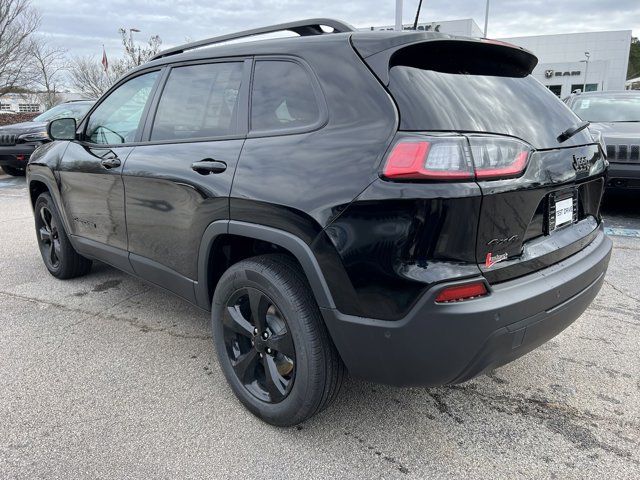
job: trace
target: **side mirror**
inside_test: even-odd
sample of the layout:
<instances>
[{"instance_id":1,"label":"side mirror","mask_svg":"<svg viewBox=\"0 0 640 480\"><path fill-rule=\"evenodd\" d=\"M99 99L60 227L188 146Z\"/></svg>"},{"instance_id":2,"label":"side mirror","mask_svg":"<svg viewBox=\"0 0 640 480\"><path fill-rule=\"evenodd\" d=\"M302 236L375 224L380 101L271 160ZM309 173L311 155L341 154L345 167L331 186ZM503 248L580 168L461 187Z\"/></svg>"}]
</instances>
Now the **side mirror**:
<instances>
[{"instance_id":1,"label":"side mirror","mask_svg":"<svg viewBox=\"0 0 640 480\"><path fill-rule=\"evenodd\" d=\"M75 140L76 136L76 130L77 128L75 118L60 118L51 121L47 127L48 136L53 140Z\"/></svg>"}]
</instances>

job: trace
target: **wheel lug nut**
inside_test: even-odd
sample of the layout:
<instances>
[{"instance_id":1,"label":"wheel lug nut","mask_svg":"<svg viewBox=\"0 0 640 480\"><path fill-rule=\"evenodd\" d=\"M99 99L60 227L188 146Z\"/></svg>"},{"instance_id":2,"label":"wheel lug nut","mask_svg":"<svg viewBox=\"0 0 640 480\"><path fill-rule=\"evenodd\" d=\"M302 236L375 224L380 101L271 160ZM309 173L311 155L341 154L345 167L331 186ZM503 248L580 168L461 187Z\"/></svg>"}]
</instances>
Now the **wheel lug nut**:
<instances>
[{"instance_id":1,"label":"wheel lug nut","mask_svg":"<svg viewBox=\"0 0 640 480\"><path fill-rule=\"evenodd\" d=\"M262 353L259 354L261 359L262 357L263 359L263 354Z\"/></svg>"},{"instance_id":2,"label":"wheel lug nut","mask_svg":"<svg viewBox=\"0 0 640 480\"><path fill-rule=\"evenodd\" d=\"M265 332L262 334L262 338L265 339L267 339L269 335L267 334L269 333Z\"/></svg>"},{"instance_id":3,"label":"wheel lug nut","mask_svg":"<svg viewBox=\"0 0 640 480\"><path fill-rule=\"evenodd\" d=\"M268 354L272 354L273 353L271 348L267 348L266 351Z\"/></svg>"},{"instance_id":4,"label":"wheel lug nut","mask_svg":"<svg viewBox=\"0 0 640 480\"><path fill-rule=\"evenodd\" d=\"M258 329L256 328L255 327L253 331L254 335L257 335L258 333Z\"/></svg>"}]
</instances>

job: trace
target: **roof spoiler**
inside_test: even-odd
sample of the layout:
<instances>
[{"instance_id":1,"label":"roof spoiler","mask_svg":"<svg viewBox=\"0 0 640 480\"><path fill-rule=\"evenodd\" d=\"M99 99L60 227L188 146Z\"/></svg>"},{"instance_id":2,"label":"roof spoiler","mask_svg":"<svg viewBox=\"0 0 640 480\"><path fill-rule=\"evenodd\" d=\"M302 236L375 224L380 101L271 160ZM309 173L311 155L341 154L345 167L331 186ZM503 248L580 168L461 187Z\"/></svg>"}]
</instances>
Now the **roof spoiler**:
<instances>
[{"instance_id":1,"label":"roof spoiler","mask_svg":"<svg viewBox=\"0 0 640 480\"><path fill-rule=\"evenodd\" d=\"M172 48L163 51L154 56L151 60L155 60L165 57L182 53L191 50L207 46L238 39L259 35L278 32L289 31L296 33L301 36L309 36L336 33L343 33L356 31L352 26L344 22L338 20L326 18L316 18L312 19L302 20L247 30L235 33L218 36L182 45ZM332 32L325 32L322 28L323 26L333 28Z\"/></svg>"},{"instance_id":2,"label":"roof spoiler","mask_svg":"<svg viewBox=\"0 0 640 480\"><path fill-rule=\"evenodd\" d=\"M440 34L416 33L384 38L379 36L377 46L374 35L362 38L354 36L352 40L353 45L367 64L385 86L389 84L389 71L392 67L401 65L447 73L455 73L496 76L524 77L530 74L538 62L537 57L526 49L500 41L462 37Z\"/></svg>"}]
</instances>

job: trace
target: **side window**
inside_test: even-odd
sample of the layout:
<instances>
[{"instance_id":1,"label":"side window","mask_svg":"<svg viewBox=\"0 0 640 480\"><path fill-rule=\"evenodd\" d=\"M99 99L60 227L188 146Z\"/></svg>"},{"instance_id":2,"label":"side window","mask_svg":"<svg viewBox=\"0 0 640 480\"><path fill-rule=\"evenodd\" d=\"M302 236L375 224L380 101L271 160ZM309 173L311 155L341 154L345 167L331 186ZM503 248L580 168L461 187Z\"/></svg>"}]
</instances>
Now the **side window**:
<instances>
[{"instance_id":1,"label":"side window","mask_svg":"<svg viewBox=\"0 0 640 480\"><path fill-rule=\"evenodd\" d=\"M172 69L160 99L151 134L151 141L187 139L237 134L238 96L243 74L243 62L230 62L228 63L216 63L177 67Z\"/></svg>"},{"instance_id":2,"label":"side window","mask_svg":"<svg viewBox=\"0 0 640 480\"><path fill-rule=\"evenodd\" d=\"M98 144L115 144L128 143L134 141L144 109L159 72L155 71L135 77L114 90L93 112L88 121L85 136L90 142Z\"/></svg>"},{"instance_id":3,"label":"side window","mask_svg":"<svg viewBox=\"0 0 640 480\"><path fill-rule=\"evenodd\" d=\"M314 91L313 84L309 75L303 67L297 63L289 61L263 60L255 63L251 108L251 127L252 131L269 130L285 130L313 125L320 119L320 111Z\"/></svg>"}]
</instances>

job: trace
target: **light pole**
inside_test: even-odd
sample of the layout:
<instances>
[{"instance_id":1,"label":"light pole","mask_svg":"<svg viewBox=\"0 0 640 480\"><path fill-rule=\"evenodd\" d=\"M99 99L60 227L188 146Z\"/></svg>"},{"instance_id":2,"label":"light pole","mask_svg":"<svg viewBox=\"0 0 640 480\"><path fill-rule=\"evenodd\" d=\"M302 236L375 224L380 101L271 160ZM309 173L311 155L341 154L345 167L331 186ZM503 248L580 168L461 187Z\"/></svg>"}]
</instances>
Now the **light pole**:
<instances>
[{"instance_id":1,"label":"light pole","mask_svg":"<svg viewBox=\"0 0 640 480\"><path fill-rule=\"evenodd\" d=\"M488 25L489 10L490 4L490 0L486 0L485 20L484 25L484 35L485 39L487 37Z\"/></svg>"},{"instance_id":2,"label":"light pole","mask_svg":"<svg viewBox=\"0 0 640 480\"><path fill-rule=\"evenodd\" d=\"M403 25L402 21L403 15L403 0L396 0L395 19L395 30L398 31L402 31L403 29Z\"/></svg>"},{"instance_id":3,"label":"light pole","mask_svg":"<svg viewBox=\"0 0 640 480\"><path fill-rule=\"evenodd\" d=\"M586 51L585 54L586 60L584 60L585 64L585 74L583 86L583 93L587 92L586 91L587 78L589 62L590 54L590 52Z\"/></svg>"},{"instance_id":4,"label":"light pole","mask_svg":"<svg viewBox=\"0 0 640 480\"><path fill-rule=\"evenodd\" d=\"M131 54L132 58L136 65L140 65L141 63L140 53L138 50L138 54L136 59L136 51L135 47L133 43L133 39L132 35L134 32L138 33L142 30L140 30L136 28L130 28L128 29L129 33L129 45L131 50Z\"/></svg>"},{"instance_id":5,"label":"light pole","mask_svg":"<svg viewBox=\"0 0 640 480\"><path fill-rule=\"evenodd\" d=\"M138 33L142 31L136 28L129 28L129 31L130 41L132 41L132 33L134 32Z\"/></svg>"}]
</instances>

